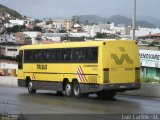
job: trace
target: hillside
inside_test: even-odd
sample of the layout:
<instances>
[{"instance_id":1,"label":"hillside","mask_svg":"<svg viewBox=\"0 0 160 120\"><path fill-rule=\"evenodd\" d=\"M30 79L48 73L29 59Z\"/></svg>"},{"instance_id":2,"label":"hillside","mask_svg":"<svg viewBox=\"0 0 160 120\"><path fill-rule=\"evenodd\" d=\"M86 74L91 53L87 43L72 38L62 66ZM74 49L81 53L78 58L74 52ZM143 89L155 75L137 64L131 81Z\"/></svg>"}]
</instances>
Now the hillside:
<instances>
[{"instance_id":1,"label":"hillside","mask_svg":"<svg viewBox=\"0 0 160 120\"><path fill-rule=\"evenodd\" d=\"M1 4L0 5L0 13L7 13L11 15L12 17L21 19L22 17L22 15L16 11L5 6Z\"/></svg>"},{"instance_id":2,"label":"hillside","mask_svg":"<svg viewBox=\"0 0 160 120\"><path fill-rule=\"evenodd\" d=\"M126 26L131 25L132 25L132 19L122 16L118 15L114 15L116 16L113 16L109 18L108 17L108 21L113 22L117 25L118 24L125 24ZM136 22L137 26L138 26L150 28L154 28L157 27L152 24L153 23L146 22L148 21L137 20L137 24Z\"/></svg>"},{"instance_id":3,"label":"hillside","mask_svg":"<svg viewBox=\"0 0 160 120\"><path fill-rule=\"evenodd\" d=\"M152 23L156 26L160 28L160 19L154 18L155 17L143 16L138 16L137 18L140 20L146 21Z\"/></svg>"},{"instance_id":4,"label":"hillside","mask_svg":"<svg viewBox=\"0 0 160 120\"><path fill-rule=\"evenodd\" d=\"M80 17L80 21L83 23L87 22L85 21L96 23L103 22L101 23L113 22L116 24L114 25L120 24L124 24L125 26L132 25L132 19L122 16L118 15L113 16L108 18L104 18L96 15L81 15ZM145 27L150 28L155 28L156 26L151 23L146 21L142 21L141 19L141 21L137 20L137 26Z\"/></svg>"},{"instance_id":5,"label":"hillside","mask_svg":"<svg viewBox=\"0 0 160 120\"><path fill-rule=\"evenodd\" d=\"M87 21L90 22L97 23L102 22L106 22L108 20L104 18L97 15L80 15L80 21L84 23Z\"/></svg>"}]
</instances>

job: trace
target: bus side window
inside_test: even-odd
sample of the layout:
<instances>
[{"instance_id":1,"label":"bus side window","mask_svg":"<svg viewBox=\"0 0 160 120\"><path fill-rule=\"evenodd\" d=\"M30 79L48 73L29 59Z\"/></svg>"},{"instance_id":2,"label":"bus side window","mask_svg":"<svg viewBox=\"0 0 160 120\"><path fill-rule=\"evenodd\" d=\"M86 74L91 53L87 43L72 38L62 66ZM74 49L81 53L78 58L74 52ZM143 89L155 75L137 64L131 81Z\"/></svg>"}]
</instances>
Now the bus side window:
<instances>
[{"instance_id":1,"label":"bus side window","mask_svg":"<svg viewBox=\"0 0 160 120\"><path fill-rule=\"evenodd\" d=\"M39 62L39 63L43 61L42 54L42 50L37 50L37 58L38 58L37 62Z\"/></svg>"},{"instance_id":2,"label":"bus side window","mask_svg":"<svg viewBox=\"0 0 160 120\"><path fill-rule=\"evenodd\" d=\"M92 48L92 59L94 62L98 62L98 48Z\"/></svg>"},{"instance_id":3,"label":"bus side window","mask_svg":"<svg viewBox=\"0 0 160 120\"><path fill-rule=\"evenodd\" d=\"M18 67L18 69L23 69L23 51L20 51L19 54Z\"/></svg>"},{"instance_id":4,"label":"bus side window","mask_svg":"<svg viewBox=\"0 0 160 120\"><path fill-rule=\"evenodd\" d=\"M46 50L46 61L50 61L50 56L49 58L50 55L50 51L52 50Z\"/></svg>"},{"instance_id":5,"label":"bus side window","mask_svg":"<svg viewBox=\"0 0 160 120\"><path fill-rule=\"evenodd\" d=\"M67 62L71 61L71 49L62 49L61 54L61 59L63 62Z\"/></svg>"},{"instance_id":6,"label":"bus side window","mask_svg":"<svg viewBox=\"0 0 160 120\"><path fill-rule=\"evenodd\" d=\"M85 53L86 51L85 55L86 57L86 61L89 62L97 62L98 60L98 48L86 48Z\"/></svg>"},{"instance_id":7,"label":"bus side window","mask_svg":"<svg viewBox=\"0 0 160 120\"><path fill-rule=\"evenodd\" d=\"M43 50L42 53L42 62L48 62L48 55L47 54L48 50Z\"/></svg>"},{"instance_id":8,"label":"bus side window","mask_svg":"<svg viewBox=\"0 0 160 120\"><path fill-rule=\"evenodd\" d=\"M73 62L77 62L79 57L79 53L78 49L74 48L76 49L73 49L72 56Z\"/></svg>"},{"instance_id":9,"label":"bus side window","mask_svg":"<svg viewBox=\"0 0 160 120\"><path fill-rule=\"evenodd\" d=\"M80 48L76 49L73 49L73 56L72 54L73 58L73 62L84 62L85 60L85 53L84 48Z\"/></svg>"},{"instance_id":10,"label":"bus side window","mask_svg":"<svg viewBox=\"0 0 160 120\"><path fill-rule=\"evenodd\" d=\"M50 61L53 62L57 62L57 54L58 54L56 49L52 49L51 51L50 49L49 55Z\"/></svg>"},{"instance_id":11,"label":"bus side window","mask_svg":"<svg viewBox=\"0 0 160 120\"><path fill-rule=\"evenodd\" d=\"M81 62L85 61L85 55L83 50L81 49L79 53L78 60Z\"/></svg>"},{"instance_id":12,"label":"bus side window","mask_svg":"<svg viewBox=\"0 0 160 120\"><path fill-rule=\"evenodd\" d=\"M29 50L25 50L24 53L24 63L29 63L33 62L34 53L33 52L35 51Z\"/></svg>"}]
</instances>

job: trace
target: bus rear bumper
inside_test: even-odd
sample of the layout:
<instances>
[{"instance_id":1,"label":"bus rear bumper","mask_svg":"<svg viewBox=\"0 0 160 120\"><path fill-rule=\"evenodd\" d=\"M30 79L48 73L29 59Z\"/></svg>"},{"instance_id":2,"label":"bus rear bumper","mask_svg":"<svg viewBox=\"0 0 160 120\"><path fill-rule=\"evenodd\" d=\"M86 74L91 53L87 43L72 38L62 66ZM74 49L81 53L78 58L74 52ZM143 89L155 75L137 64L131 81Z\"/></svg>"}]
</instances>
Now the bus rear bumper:
<instances>
[{"instance_id":1,"label":"bus rear bumper","mask_svg":"<svg viewBox=\"0 0 160 120\"><path fill-rule=\"evenodd\" d=\"M125 90L123 91L130 90L134 90L142 88L141 87L141 83L121 83L119 84L114 84L104 85L100 85L101 88L102 86L102 90L114 90L112 91L116 90L114 91L118 90L116 91L121 91Z\"/></svg>"},{"instance_id":2,"label":"bus rear bumper","mask_svg":"<svg viewBox=\"0 0 160 120\"><path fill-rule=\"evenodd\" d=\"M104 90L109 91L122 92L132 90L140 89L141 87L141 83L121 83L117 84L93 84L91 85L87 84L89 85L81 84L81 87L82 93L92 92L96 92Z\"/></svg>"}]
</instances>

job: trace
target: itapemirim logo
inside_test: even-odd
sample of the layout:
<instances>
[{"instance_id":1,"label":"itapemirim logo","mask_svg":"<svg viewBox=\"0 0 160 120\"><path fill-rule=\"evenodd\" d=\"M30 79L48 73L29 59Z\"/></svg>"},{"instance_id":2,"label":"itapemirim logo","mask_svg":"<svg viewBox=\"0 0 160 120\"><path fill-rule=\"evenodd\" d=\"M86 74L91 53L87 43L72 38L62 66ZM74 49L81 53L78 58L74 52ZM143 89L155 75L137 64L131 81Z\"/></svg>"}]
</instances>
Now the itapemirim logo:
<instances>
[{"instance_id":1,"label":"itapemirim logo","mask_svg":"<svg viewBox=\"0 0 160 120\"><path fill-rule=\"evenodd\" d=\"M122 65L124 62L125 61L129 64L133 64L133 60L131 59L127 53L123 53L126 52L125 48L123 47L119 47L119 49L122 53L120 57L120 59L117 54L111 54L111 58L114 59L115 63L118 65Z\"/></svg>"}]
</instances>

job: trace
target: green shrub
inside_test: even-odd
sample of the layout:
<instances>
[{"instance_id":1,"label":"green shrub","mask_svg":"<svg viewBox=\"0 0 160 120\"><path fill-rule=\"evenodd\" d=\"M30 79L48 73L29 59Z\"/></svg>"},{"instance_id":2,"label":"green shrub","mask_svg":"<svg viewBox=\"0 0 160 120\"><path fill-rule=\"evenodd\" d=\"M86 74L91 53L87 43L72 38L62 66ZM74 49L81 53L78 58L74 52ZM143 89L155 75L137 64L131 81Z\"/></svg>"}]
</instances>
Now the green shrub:
<instances>
[{"instance_id":1,"label":"green shrub","mask_svg":"<svg viewBox=\"0 0 160 120\"><path fill-rule=\"evenodd\" d=\"M157 80L153 78L149 77L141 77L141 82L144 83L152 83L153 82L160 83L160 80Z\"/></svg>"},{"instance_id":2,"label":"green shrub","mask_svg":"<svg viewBox=\"0 0 160 120\"><path fill-rule=\"evenodd\" d=\"M145 77L141 77L141 82L143 83L147 83L151 82L153 78Z\"/></svg>"}]
</instances>

